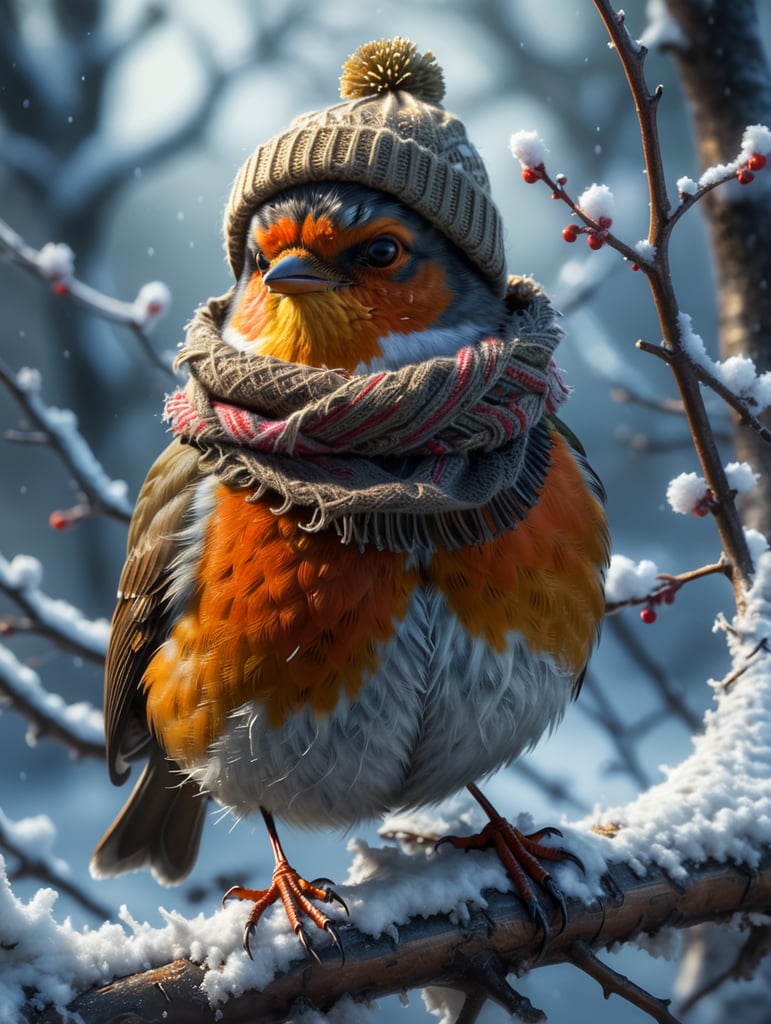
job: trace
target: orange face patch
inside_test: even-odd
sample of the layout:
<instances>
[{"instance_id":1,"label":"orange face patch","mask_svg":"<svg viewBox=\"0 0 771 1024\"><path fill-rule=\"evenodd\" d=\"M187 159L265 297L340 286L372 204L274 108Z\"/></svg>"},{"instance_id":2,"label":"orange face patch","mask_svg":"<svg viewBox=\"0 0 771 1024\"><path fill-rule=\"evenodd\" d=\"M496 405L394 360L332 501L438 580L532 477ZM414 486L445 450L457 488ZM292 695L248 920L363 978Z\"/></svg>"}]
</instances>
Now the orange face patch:
<instances>
[{"instance_id":1,"label":"orange face patch","mask_svg":"<svg viewBox=\"0 0 771 1024\"><path fill-rule=\"evenodd\" d=\"M291 295L278 295L267 291L259 271L255 272L240 293L228 323L245 342L254 342L259 352L289 361L351 370L383 355L381 340L391 334L402 335L425 330L433 326L453 300L443 268L437 262L425 261L414 275L401 280L403 268L410 258L411 232L391 217L346 229L335 230L329 219L307 216L301 224L285 216L265 230L255 230L255 240L262 253L271 261L284 254L307 255L328 265L333 273L350 282L332 290ZM393 265L385 268L369 267L362 263L349 268L337 265L343 251L383 235L393 236L403 247L403 253Z\"/></svg>"}]
</instances>

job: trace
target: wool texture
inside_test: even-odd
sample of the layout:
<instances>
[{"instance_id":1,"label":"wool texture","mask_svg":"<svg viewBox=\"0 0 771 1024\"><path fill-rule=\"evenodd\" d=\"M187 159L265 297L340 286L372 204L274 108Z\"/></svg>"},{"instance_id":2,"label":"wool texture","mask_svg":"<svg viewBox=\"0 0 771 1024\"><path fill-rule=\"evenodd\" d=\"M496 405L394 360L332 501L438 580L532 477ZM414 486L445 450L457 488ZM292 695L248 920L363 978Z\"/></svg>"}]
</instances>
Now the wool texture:
<instances>
[{"instance_id":1,"label":"wool texture","mask_svg":"<svg viewBox=\"0 0 771 1024\"><path fill-rule=\"evenodd\" d=\"M418 212L454 242L480 270L497 294L504 294L507 279L501 215L491 197L489 179L481 157L468 138L464 124L440 104L444 91L441 70L430 53L421 56L412 42L398 37L366 44L347 60L340 87L344 102L298 116L289 127L255 149L237 173L224 216L224 236L229 262L235 276L240 277L251 218L257 208L289 187L325 180L363 185L393 195Z\"/></svg>"},{"instance_id":2,"label":"wool texture","mask_svg":"<svg viewBox=\"0 0 771 1024\"><path fill-rule=\"evenodd\" d=\"M253 499L276 495L276 515L297 506L308 510L307 531L336 529L344 543L372 544L392 550L454 548L491 539L523 518L536 500L548 467L550 441L544 415L554 413L568 394L552 358L562 333L554 310L540 288L525 278L511 278L502 313L504 331L463 348L453 357L436 357L392 371L349 375L236 350L219 336L231 295L212 300L196 312L176 365L188 368L190 381L167 400L165 414L173 433L199 449L202 468L231 486L248 490Z\"/></svg>"}]
</instances>

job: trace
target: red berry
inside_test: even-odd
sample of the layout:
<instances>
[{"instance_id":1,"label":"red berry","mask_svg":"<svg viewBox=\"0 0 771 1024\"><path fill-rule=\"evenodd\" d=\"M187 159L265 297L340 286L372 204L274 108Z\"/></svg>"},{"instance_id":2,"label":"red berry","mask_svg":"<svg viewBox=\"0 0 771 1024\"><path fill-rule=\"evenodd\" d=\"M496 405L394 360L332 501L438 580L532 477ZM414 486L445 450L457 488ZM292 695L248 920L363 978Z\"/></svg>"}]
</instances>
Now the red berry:
<instances>
[{"instance_id":1,"label":"red berry","mask_svg":"<svg viewBox=\"0 0 771 1024\"><path fill-rule=\"evenodd\" d=\"M599 250L604 244L604 238L600 236L597 232L589 232L587 235L587 243L590 248L594 250Z\"/></svg>"},{"instance_id":2,"label":"red berry","mask_svg":"<svg viewBox=\"0 0 771 1024\"><path fill-rule=\"evenodd\" d=\"M750 169L745 166L738 170L736 176L739 183L743 185L751 183L754 179L754 175Z\"/></svg>"},{"instance_id":3,"label":"red berry","mask_svg":"<svg viewBox=\"0 0 771 1024\"><path fill-rule=\"evenodd\" d=\"M670 605L674 603L676 594L676 590L675 587L668 587L663 593L664 604Z\"/></svg>"},{"instance_id":4,"label":"red berry","mask_svg":"<svg viewBox=\"0 0 771 1024\"><path fill-rule=\"evenodd\" d=\"M653 624L657 618L657 612L651 607L644 607L640 613L640 618L643 623L648 624Z\"/></svg>"},{"instance_id":5,"label":"red berry","mask_svg":"<svg viewBox=\"0 0 771 1024\"><path fill-rule=\"evenodd\" d=\"M70 520L66 515L59 511L52 511L49 516L49 524L52 529L60 531L66 528L70 525Z\"/></svg>"},{"instance_id":6,"label":"red berry","mask_svg":"<svg viewBox=\"0 0 771 1024\"><path fill-rule=\"evenodd\" d=\"M610 228L612 224L612 218L605 216L601 216L598 221L598 223L601 229L606 230Z\"/></svg>"},{"instance_id":7,"label":"red berry","mask_svg":"<svg viewBox=\"0 0 771 1024\"><path fill-rule=\"evenodd\" d=\"M714 493L708 488L703 496L692 509L693 514L698 517L706 517L712 509L712 503L714 499Z\"/></svg>"},{"instance_id":8,"label":"red berry","mask_svg":"<svg viewBox=\"0 0 771 1024\"><path fill-rule=\"evenodd\" d=\"M66 283L62 281L58 281L53 284L52 287L53 292L57 295L65 295L69 291L68 287Z\"/></svg>"},{"instance_id":9,"label":"red berry","mask_svg":"<svg viewBox=\"0 0 771 1024\"><path fill-rule=\"evenodd\" d=\"M152 315L156 315L162 312L164 308L162 304L158 302L149 302L146 308L148 314Z\"/></svg>"},{"instance_id":10,"label":"red berry","mask_svg":"<svg viewBox=\"0 0 771 1024\"><path fill-rule=\"evenodd\" d=\"M521 176L526 183L534 183L540 180L540 174L535 169L528 167L524 167L521 172Z\"/></svg>"},{"instance_id":11,"label":"red berry","mask_svg":"<svg viewBox=\"0 0 771 1024\"><path fill-rule=\"evenodd\" d=\"M747 162L747 167L752 171L758 171L764 169L767 163L767 159L765 155L758 153L753 153L749 158Z\"/></svg>"},{"instance_id":12,"label":"red berry","mask_svg":"<svg viewBox=\"0 0 771 1024\"><path fill-rule=\"evenodd\" d=\"M565 241L569 243L575 242L578 236L579 232L578 226L574 224L569 224L562 230L562 236Z\"/></svg>"},{"instance_id":13,"label":"red berry","mask_svg":"<svg viewBox=\"0 0 771 1024\"><path fill-rule=\"evenodd\" d=\"M638 264L636 263L632 263L631 266L631 270L636 272L640 269Z\"/></svg>"},{"instance_id":14,"label":"red berry","mask_svg":"<svg viewBox=\"0 0 771 1024\"><path fill-rule=\"evenodd\" d=\"M567 176L563 173L558 173L555 180L559 186L563 187L567 182Z\"/></svg>"}]
</instances>

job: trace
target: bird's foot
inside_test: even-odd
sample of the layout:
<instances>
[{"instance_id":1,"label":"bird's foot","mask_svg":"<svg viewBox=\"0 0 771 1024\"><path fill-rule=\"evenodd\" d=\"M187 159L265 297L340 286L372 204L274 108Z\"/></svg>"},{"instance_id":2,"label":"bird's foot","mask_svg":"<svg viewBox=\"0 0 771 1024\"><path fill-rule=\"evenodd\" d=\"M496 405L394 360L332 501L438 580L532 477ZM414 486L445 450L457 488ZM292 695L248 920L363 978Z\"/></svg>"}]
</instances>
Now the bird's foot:
<instances>
[{"instance_id":1,"label":"bird's foot","mask_svg":"<svg viewBox=\"0 0 771 1024\"><path fill-rule=\"evenodd\" d=\"M283 904L290 925L297 936L308 958L320 962L319 956L311 943L309 935L303 923L303 918L308 918L319 930L327 931L344 964L345 958L341 940L334 922L310 901L337 902L348 913L347 905L332 888L330 880L322 878L310 882L301 877L284 858L276 862L271 885L266 889L252 889L237 885L232 886L222 898L223 905L230 898L251 901L253 906L245 925L243 935L243 947L251 959L250 940L264 911L279 899Z\"/></svg>"},{"instance_id":2,"label":"bird's foot","mask_svg":"<svg viewBox=\"0 0 771 1024\"><path fill-rule=\"evenodd\" d=\"M438 845L446 842L464 851L495 849L518 895L523 902L531 919L542 928L543 938L539 952L539 960L543 957L551 937L549 921L536 890L546 891L557 904L561 917L561 925L557 934L562 934L567 924L567 909L565 897L541 861L554 862L570 861L584 871L584 865L578 857L565 848L546 845L541 840L550 835L563 836L557 828L545 827L532 834L525 834L496 812L482 794L474 791L477 787L469 788L485 809L490 819L480 833L470 836L447 836L440 840Z\"/></svg>"}]
</instances>

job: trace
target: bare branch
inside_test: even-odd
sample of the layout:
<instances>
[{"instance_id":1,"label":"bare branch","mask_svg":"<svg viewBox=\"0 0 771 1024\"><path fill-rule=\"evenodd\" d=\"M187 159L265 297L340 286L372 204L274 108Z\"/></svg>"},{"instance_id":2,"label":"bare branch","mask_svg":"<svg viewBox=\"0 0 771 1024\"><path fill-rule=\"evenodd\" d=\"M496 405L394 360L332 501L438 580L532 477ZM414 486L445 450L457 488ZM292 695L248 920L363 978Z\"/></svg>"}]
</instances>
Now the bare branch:
<instances>
[{"instance_id":1,"label":"bare branch","mask_svg":"<svg viewBox=\"0 0 771 1024\"><path fill-rule=\"evenodd\" d=\"M599 983L602 987L604 996L607 1000L611 994L615 994L641 1009L659 1024L679 1024L669 1011L669 1000L662 1000L654 997L630 980L600 961L585 942L580 941L573 944L570 950L570 958L572 963Z\"/></svg>"}]
</instances>

